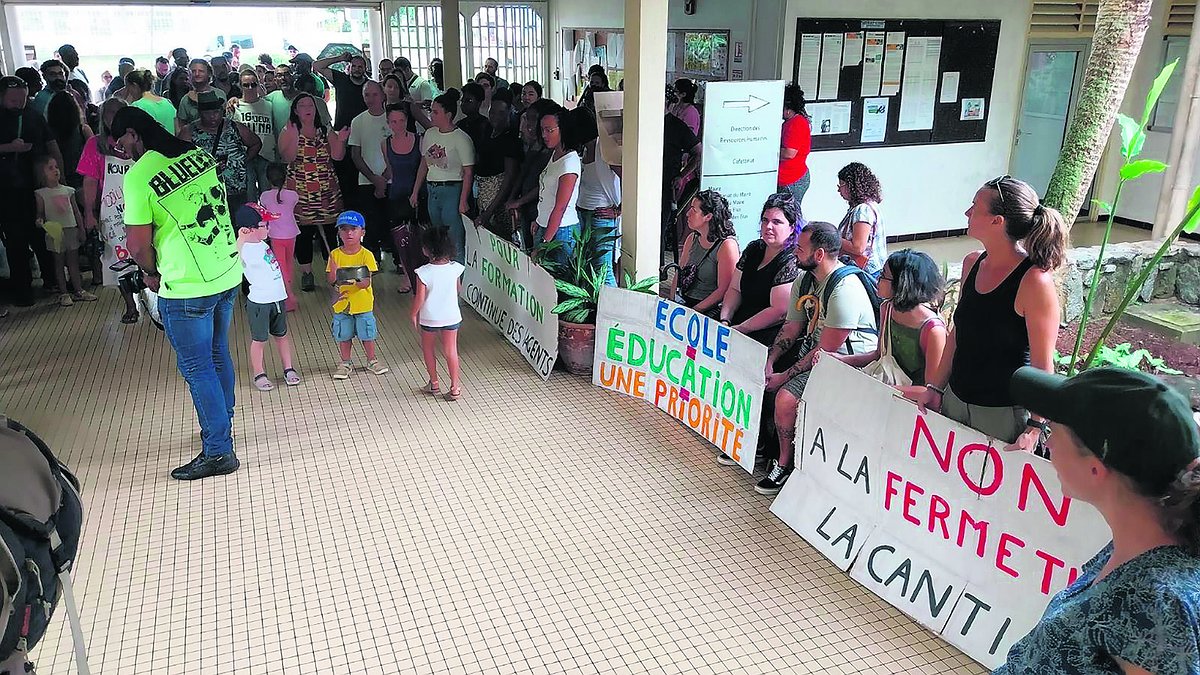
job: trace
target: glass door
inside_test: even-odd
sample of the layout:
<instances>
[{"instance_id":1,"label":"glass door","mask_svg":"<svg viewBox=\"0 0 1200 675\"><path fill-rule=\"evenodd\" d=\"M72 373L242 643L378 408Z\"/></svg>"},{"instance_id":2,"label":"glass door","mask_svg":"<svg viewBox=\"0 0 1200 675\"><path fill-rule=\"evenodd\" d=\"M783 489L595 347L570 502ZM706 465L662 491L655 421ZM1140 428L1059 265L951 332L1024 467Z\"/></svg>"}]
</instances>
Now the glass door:
<instances>
[{"instance_id":1,"label":"glass door","mask_svg":"<svg viewBox=\"0 0 1200 675\"><path fill-rule=\"evenodd\" d=\"M1029 55L1011 172L1013 176L1030 183L1043 197L1063 146L1064 137L1074 111L1086 56L1086 45L1055 44L1046 46L1031 45Z\"/></svg>"}]
</instances>

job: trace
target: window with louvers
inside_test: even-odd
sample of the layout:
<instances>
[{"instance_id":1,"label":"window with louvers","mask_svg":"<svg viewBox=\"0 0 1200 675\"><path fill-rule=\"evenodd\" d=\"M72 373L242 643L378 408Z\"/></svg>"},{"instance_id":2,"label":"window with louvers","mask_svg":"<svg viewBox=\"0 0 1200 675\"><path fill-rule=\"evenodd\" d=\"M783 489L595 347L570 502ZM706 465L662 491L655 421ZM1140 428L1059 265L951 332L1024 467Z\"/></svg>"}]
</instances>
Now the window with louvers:
<instances>
[{"instance_id":1,"label":"window with louvers","mask_svg":"<svg viewBox=\"0 0 1200 675\"><path fill-rule=\"evenodd\" d=\"M1090 37L1094 31L1099 0L1034 0L1029 33L1033 36L1068 37Z\"/></svg>"}]
</instances>

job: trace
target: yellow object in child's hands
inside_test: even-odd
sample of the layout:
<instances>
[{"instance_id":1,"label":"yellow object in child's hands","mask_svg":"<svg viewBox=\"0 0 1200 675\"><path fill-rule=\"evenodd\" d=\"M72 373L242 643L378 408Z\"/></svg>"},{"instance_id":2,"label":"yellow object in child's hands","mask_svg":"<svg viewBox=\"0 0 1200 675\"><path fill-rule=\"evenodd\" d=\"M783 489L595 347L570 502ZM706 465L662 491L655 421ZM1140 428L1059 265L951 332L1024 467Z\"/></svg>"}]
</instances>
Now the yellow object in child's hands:
<instances>
[{"instance_id":1,"label":"yellow object in child's hands","mask_svg":"<svg viewBox=\"0 0 1200 675\"><path fill-rule=\"evenodd\" d=\"M45 221L40 225L46 233L48 247L52 250L61 251L63 247L63 228L62 224L55 221Z\"/></svg>"}]
</instances>

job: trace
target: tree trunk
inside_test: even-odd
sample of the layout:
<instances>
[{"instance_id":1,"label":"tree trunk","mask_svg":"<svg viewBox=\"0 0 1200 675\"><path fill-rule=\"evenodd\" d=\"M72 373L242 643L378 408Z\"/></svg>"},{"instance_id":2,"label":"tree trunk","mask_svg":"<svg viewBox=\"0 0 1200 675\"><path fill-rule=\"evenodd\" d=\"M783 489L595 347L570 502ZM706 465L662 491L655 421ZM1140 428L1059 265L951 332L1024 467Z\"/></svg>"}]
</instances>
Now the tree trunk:
<instances>
[{"instance_id":1,"label":"tree trunk","mask_svg":"<svg viewBox=\"0 0 1200 675\"><path fill-rule=\"evenodd\" d=\"M1149 25L1152 0L1100 0L1095 31L1074 117L1065 137L1063 147L1043 201L1061 212L1069 226L1073 223L1086 198L1091 183L1103 154Z\"/></svg>"}]
</instances>

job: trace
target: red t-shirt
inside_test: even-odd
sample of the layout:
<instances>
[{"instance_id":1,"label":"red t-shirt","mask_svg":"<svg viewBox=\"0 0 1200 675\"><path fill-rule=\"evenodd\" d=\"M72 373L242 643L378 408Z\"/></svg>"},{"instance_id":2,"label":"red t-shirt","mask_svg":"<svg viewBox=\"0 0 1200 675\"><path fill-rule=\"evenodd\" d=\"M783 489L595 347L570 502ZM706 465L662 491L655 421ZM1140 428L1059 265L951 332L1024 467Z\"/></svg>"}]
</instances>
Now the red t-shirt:
<instances>
[{"instance_id":1,"label":"red t-shirt","mask_svg":"<svg viewBox=\"0 0 1200 675\"><path fill-rule=\"evenodd\" d=\"M778 186L785 186L794 183L804 177L808 170L807 165L807 157L811 148L811 127L809 121L802 115L796 115L783 123L782 146L797 151L796 156L788 160L781 159L778 174Z\"/></svg>"}]
</instances>

